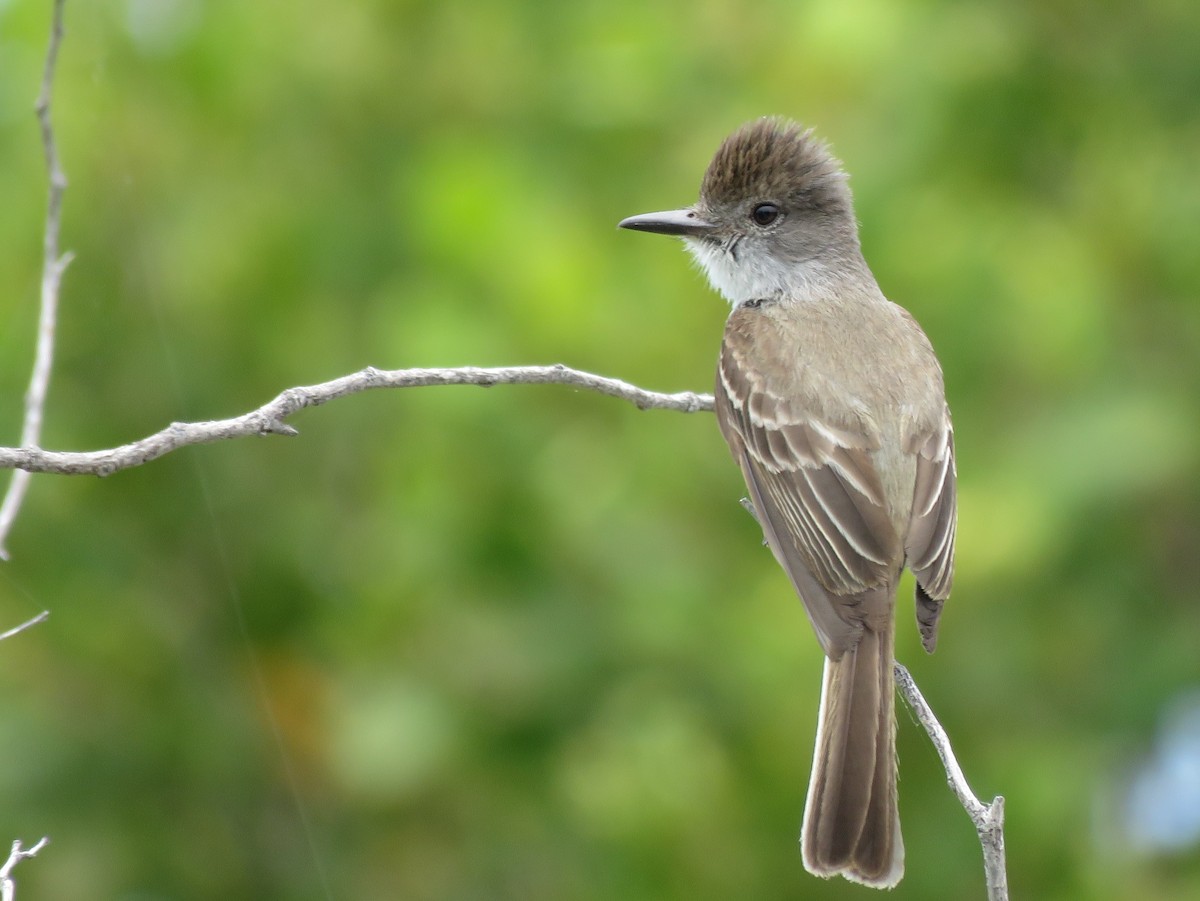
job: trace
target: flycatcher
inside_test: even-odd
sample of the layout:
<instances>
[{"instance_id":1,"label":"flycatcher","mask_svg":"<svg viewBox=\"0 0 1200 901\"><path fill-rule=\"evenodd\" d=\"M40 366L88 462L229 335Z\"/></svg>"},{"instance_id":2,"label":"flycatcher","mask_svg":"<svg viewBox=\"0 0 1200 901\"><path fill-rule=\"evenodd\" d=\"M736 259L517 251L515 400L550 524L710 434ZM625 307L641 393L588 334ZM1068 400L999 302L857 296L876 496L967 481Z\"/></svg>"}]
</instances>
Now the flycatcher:
<instances>
[{"instance_id":1,"label":"flycatcher","mask_svg":"<svg viewBox=\"0 0 1200 901\"><path fill-rule=\"evenodd\" d=\"M722 144L705 173L698 202L690 208L628 217L620 227L681 237L714 286L732 305L719 356L714 402L720 429L743 474L764 538L799 595L826 656L812 771L801 836L804 865L822 878L836 874L879 889L896 886L903 873L903 847L898 816L893 673L895 593L904 566L916 574L916 617L926 651L934 650L939 615L952 586L956 517L953 435L940 367L929 341L910 314L884 297L861 253L851 196L841 165L810 131L782 119L761 119L741 127Z\"/></svg>"}]
</instances>

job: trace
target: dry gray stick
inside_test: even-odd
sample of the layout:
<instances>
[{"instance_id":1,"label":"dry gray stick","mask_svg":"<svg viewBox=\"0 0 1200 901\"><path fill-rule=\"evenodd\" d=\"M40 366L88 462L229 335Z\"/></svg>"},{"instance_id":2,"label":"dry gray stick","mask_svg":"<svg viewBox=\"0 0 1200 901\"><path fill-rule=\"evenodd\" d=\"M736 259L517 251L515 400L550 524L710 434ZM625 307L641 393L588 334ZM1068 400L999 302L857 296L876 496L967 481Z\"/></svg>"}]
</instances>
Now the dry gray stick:
<instances>
[{"instance_id":1,"label":"dry gray stick","mask_svg":"<svg viewBox=\"0 0 1200 901\"><path fill-rule=\"evenodd\" d=\"M313 386L289 388L258 409L231 419L189 423L174 423L147 437L113 449L85 452L46 451L36 447L0 448L0 469L12 468L33 472L104 476L148 462L182 447L254 435L296 435L297 431L283 420L301 409L322 405L338 398L372 389L419 387L441 385L559 384L590 390L628 401L641 409L667 409L682 412L712 411L712 396L687 392L665 394L649 391L622 381L573 369L560 365L487 368L469 367L430 369L381 370L370 368Z\"/></svg>"},{"instance_id":2,"label":"dry gray stick","mask_svg":"<svg viewBox=\"0 0 1200 901\"><path fill-rule=\"evenodd\" d=\"M15 894L15 884L11 875L12 870L21 860L34 857L48 844L48 837L44 837L29 849L24 849L20 840L14 841L8 859L0 868L0 900L5 901L13 901Z\"/></svg>"},{"instance_id":3,"label":"dry gray stick","mask_svg":"<svg viewBox=\"0 0 1200 901\"><path fill-rule=\"evenodd\" d=\"M946 772L948 784L974 823L983 851L986 883L989 901L1008 901L1008 895L1003 827L1004 815L1004 798L998 795L988 806L981 802L972 791L952 750L948 736L933 713L908 670L897 661L894 665L894 680L903 697L931 739Z\"/></svg>"},{"instance_id":4,"label":"dry gray stick","mask_svg":"<svg viewBox=\"0 0 1200 901\"><path fill-rule=\"evenodd\" d=\"M35 447L40 440L44 408L52 369L59 293L62 276L72 257L71 253L59 254L59 244L62 198L67 182L58 156L51 117L53 82L59 48L63 38L63 9L65 0L55 0L52 17L52 25L36 112L40 125L43 147L49 178L47 211L43 235L43 267L41 283L41 302L34 365L25 400L25 414L21 437L22 447ZM14 473L0 510L0 559L7 559L6 540L27 491L30 475L27 470Z\"/></svg>"}]
</instances>

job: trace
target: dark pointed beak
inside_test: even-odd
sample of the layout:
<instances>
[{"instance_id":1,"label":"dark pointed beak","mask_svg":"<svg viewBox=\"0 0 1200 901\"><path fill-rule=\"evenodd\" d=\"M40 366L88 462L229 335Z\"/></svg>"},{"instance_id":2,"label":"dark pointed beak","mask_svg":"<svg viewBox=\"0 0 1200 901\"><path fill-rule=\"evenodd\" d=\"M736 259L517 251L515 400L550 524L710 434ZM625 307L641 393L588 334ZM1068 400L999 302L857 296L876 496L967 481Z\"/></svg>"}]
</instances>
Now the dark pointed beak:
<instances>
[{"instance_id":1,"label":"dark pointed beak","mask_svg":"<svg viewBox=\"0 0 1200 901\"><path fill-rule=\"evenodd\" d=\"M711 231L715 226L690 208L677 210L649 213L629 217L618 223L618 227L661 234L686 237L703 235Z\"/></svg>"}]
</instances>

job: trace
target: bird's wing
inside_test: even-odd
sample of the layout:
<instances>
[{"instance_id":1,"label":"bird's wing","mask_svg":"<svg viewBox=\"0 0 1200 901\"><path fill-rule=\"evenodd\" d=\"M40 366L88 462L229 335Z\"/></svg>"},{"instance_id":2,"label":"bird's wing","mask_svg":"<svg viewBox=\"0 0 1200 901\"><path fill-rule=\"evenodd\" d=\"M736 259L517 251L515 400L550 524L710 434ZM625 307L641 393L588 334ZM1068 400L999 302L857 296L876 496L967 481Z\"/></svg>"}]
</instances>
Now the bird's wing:
<instances>
[{"instance_id":1,"label":"bird's wing","mask_svg":"<svg viewBox=\"0 0 1200 901\"><path fill-rule=\"evenodd\" d=\"M917 578L916 598L918 623L926 650L932 652L936 643L937 624L944 601L949 597L953 579L956 521L956 474L952 423L947 409L942 420L932 431L914 433L907 441L906 451L917 455L917 465L913 509L905 540L907 564Z\"/></svg>"},{"instance_id":2,"label":"bird's wing","mask_svg":"<svg viewBox=\"0 0 1200 901\"><path fill-rule=\"evenodd\" d=\"M870 455L877 442L870 436L826 423L772 390L749 364L746 348L728 334L721 353L716 389L716 411L723 434L741 468L768 543L802 599L827 656L834 659L856 644L867 610L862 609L863 594L887 584L901 556L899 538L887 512L882 484Z\"/></svg>"}]
</instances>

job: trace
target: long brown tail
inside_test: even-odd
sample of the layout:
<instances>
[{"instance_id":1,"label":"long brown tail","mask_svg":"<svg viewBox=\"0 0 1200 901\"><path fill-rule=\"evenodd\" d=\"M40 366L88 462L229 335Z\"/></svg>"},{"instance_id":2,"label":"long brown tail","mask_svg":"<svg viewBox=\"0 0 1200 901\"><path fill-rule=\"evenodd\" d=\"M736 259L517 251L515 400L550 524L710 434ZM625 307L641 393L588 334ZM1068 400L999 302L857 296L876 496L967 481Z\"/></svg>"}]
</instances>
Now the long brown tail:
<instances>
[{"instance_id":1,"label":"long brown tail","mask_svg":"<svg viewBox=\"0 0 1200 901\"><path fill-rule=\"evenodd\" d=\"M893 674L893 623L889 620L880 632L864 629L860 642L835 662L826 658L815 752L801 838L804 867L822 878L839 874L853 881L879 888L893 888L902 877L904 855L897 805Z\"/></svg>"}]
</instances>

